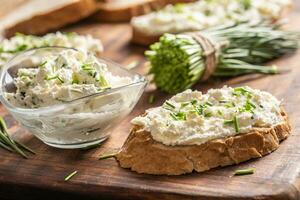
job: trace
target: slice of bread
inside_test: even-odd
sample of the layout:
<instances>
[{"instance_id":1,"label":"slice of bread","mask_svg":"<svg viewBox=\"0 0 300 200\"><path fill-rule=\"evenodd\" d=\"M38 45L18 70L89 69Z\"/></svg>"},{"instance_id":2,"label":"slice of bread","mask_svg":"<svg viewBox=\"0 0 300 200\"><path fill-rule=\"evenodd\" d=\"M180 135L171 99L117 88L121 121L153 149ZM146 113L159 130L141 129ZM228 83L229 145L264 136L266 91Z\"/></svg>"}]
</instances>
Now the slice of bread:
<instances>
[{"instance_id":1,"label":"slice of bread","mask_svg":"<svg viewBox=\"0 0 300 200\"><path fill-rule=\"evenodd\" d=\"M104 0L97 3L97 7L98 11L94 14L92 16L93 19L98 21L109 22L128 22L133 16L137 16L149 13L149 12L159 9L168 4L173 3L188 2L192 2L196 0L132 0L128 1L120 0Z\"/></svg>"},{"instance_id":2,"label":"slice of bread","mask_svg":"<svg viewBox=\"0 0 300 200\"><path fill-rule=\"evenodd\" d=\"M13 36L16 32L20 32L26 34L42 34L46 33L51 30L55 30L63 26L77 21L92 14L96 9L96 4L94 0L33 0L29 0L26 2L19 6L11 12L3 17L0 23L0 27L4 29L4 35L8 37Z\"/></svg>"},{"instance_id":3,"label":"slice of bread","mask_svg":"<svg viewBox=\"0 0 300 200\"><path fill-rule=\"evenodd\" d=\"M158 175L177 175L189 173L194 171L201 172L217 167L231 165L246 161L253 158L259 158L270 153L278 148L280 142L289 136L291 129L286 113L282 110L281 115L285 118L283 122L272 127L264 128L256 128L247 133L220 139L215 139L199 145L173 146L168 146L156 141L152 138L150 133L143 130L142 127L135 126L132 130L128 138L122 148L120 152L116 157L119 162L121 167L130 169L139 173L153 174Z\"/></svg>"},{"instance_id":4,"label":"slice of bread","mask_svg":"<svg viewBox=\"0 0 300 200\"><path fill-rule=\"evenodd\" d=\"M132 35L131 42L135 44L146 46L147 46L157 41L162 34L155 34L149 33L146 31L140 28L136 27L132 23ZM292 7L292 2L288 2L287 0L286 5L282 6L281 10L279 12L278 16L270 16L271 21L275 23L276 22L281 19L287 16ZM154 30L158 28L154 26L153 27L149 27ZM169 33L173 33L175 31L171 31L170 29ZM162 8L163 8L163 6L159 7Z\"/></svg>"}]
</instances>

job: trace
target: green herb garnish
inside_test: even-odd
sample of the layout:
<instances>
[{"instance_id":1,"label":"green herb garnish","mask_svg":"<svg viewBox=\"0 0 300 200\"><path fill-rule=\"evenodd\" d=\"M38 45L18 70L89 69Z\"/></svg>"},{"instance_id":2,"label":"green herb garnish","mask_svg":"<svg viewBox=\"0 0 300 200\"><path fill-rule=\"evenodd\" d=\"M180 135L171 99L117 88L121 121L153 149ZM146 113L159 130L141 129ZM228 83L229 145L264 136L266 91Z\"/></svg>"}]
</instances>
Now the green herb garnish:
<instances>
[{"instance_id":1,"label":"green herb garnish","mask_svg":"<svg viewBox=\"0 0 300 200\"><path fill-rule=\"evenodd\" d=\"M8 134L8 130L5 122L3 118L1 116L0 118L0 146L8 151L16 153L20 155L25 158L28 158L24 151L31 152L29 153L35 154L35 152L33 150L21 143L16 141Z\"/></svg>"},{"instance_id":2,"label":"green herb garnish","mask_svg":"<svg viewBox=\"0 0 300 200\"><path fill-rule=\"evenodd\" d=\"M42 62L39 66L40 67L44 67L47 62L48 61L46 61Z\"/></svg>"},{"instance_id":3,"label":"green herb garnish","mask_svg":"<svg viewBox=\"0 0 300 200\"><path fill-rule=\"evenodd\" d=\"M166 101L165 104L166 105L171 108L173 109L177 108L175 106L168 101Z\"/></svg>"},{"instance_id":4,"label":"green herb garnish","mask_svg":"<svg viewBox=\"0 0 300 200\"><path fill-rule=\"evenodd\" d=\"M239 122L237 116L235 116L234 119L233 123L234 121L234 125L236 133L239 133L240 128L239 127Z\"/></svg>"},{"instance_id":5,"label":"green herb garnish","mask_svg":"<svg viewBox=\"0 0 300 200\"><path fill-rule=\"evenodd\" d=\"M99 157L99 160L101 160L115 157L118 153L110 153L108 154L104 154Z\"/></svg>"},{"instance_id":6,"label":"green herb garnish","mask_svg":"<svg viewBox=\"0 0 300 200\"><path fill-rule=\"evenodd\" d=\"M176 113L170 113L170 116L175 120L186 120L186 113L182 112L178 112Z\"/></svg>"},{"instance_id":7,"label":"green herb garnish","mask_svg":"<svg viewBox=\"0 0 300 200\"><path fill-rule=\"evenodd\" d=\"M78 173L76 172L78 171L75 171L71 173L65 177L64 181L68 181L69 180Z\"/></svg>"},{"instance_id":8,"label":"green herb garnish","mask_svg":"<svg viewBox=\"0 0 300 200\"><path fill-rule=\"evenodd\" d=\"M237 170L234 172L234 175L246 175L253 174L255 172L255 168L249 168L245 169Z\"/></svg>"},{"instance_id":9,"label":"green herb garnish","mask_svg":"<svg viewBox=\"0 0 300 200\"><path fill-rule=\"evenodd\" d=\"M45 79L45 80L49 80L47 81L57 79L58 80L62 83L64 83L63 79L58 76L59 75L57 75L50 77L46 76Z\"/></svg>"},{"instance_id":10,"label":"green herb garnish","mask_svg":"<svg viewBox=\"0 0 300 200\"><path fill-rule=\"evenodd\" d=\"M155 97L152 93L152 95L150 95L148 101L150 104L154 103L155 99Z\"/></svg>"}]
</instances>

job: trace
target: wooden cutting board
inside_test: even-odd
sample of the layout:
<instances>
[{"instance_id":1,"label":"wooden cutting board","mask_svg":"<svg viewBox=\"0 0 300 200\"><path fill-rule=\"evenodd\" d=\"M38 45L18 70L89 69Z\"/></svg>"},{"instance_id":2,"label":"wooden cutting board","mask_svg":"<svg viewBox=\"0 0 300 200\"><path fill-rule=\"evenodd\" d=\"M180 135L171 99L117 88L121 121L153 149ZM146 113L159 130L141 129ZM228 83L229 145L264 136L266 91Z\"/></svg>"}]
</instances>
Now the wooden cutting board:
<instances>
[{"instance_id":1,"label":"wooden cutting board","mask_svg":"<svg viewBox=\"0 0 300 200\"><path fill-rule=\"evenodd\" d=\"M149 85L133 112L117 127L110 138L99 148L86 151L80 150L62 150L53 148L44 144L18 125L14 119L0 105L0 113L8 123L13 136L35 150L38 154L26 160L17 155L9 153L0 148L0 199L34 199L38 200L53 199L158 199L190 199L213 200L227 199L242 200L249 199L300 200L300 102L300 52L273 62L290 72L274 76L250 75L224 80L212 80L205 84L199 84L194 88L204 91L212 87L220 87L226 84L232 86L248 85L252 87L265 90L284 100L284 105L290 117L292 125L292 134L275 152L265 157L234 166L219 168L203 173L196 173L179 176L156 176L139 174L120 168L114 159L98 160L99 155L105 152L110 152L115 149L121 147L129 132L130 128L129 120L142 113L145 109L159 105L170 96L155 90L153 86ZM67 29L83 33L88 33L103 40L105 48L104 56L125 65L135 61L141 62L140 66L134 70L145 75L147 70L143 65L143 48L129 44L130 36L130 27L126 24L93 24L88 22ZM253 175L232 177L234 170L253 166L257 170ZM290 28L300 29L300 14L294 12L291 16ZM64 182L64 177L75 170L79 171L77 175L67 182ZM148 99L151 94L155 94L156 100L154 104L149 104Z\"/></svg>"}]
</instances>

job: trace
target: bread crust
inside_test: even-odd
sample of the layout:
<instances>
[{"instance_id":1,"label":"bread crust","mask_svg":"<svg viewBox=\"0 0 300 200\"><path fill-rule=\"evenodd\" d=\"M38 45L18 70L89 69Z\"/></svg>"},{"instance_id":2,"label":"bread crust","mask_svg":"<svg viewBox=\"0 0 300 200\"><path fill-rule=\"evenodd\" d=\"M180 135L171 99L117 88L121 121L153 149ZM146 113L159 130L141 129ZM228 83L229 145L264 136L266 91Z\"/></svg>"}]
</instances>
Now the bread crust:
<instances>
[{"instance_id":1,"label":"bread crust","mask_svg":"<svg viewBox=\"0 0 300 200\"><path fill-rule=\"evenodd\" d=\"M57 29L65 25L76 22L83 18L88 16L93 13L96 9L96 5L94 0L78 0L80 1L75 1L69 4L67 4L57 9L51 10L45 13L34 14L30 19L26 19L22 21L9 25L5 26L4 34L7 38L13 36L16 32L20 32L26 34L31 34L38 35L47 33L49 31Z\"/></svg>"},{"instance_id":2,"label":"bread crust","mask_svg":"<svg viewBox=\"0 0 300 200\"><path fill-rule=\"evenodd\" d=\"M255 158L259 158L270 153L279 147L279 143L290 135L291 127L286 114L282 109L283 122L272 127L264 128L256 128L247 133L220 139L215 139L200 145L192 145L168 146L154 140L149 132L145 131L140 127L135 126L124 144L121 150L116 157L121 167L130 169L139 173L153 174L158 175L179 175L194 172L192 171L202 172L216 167L236 164Z\"/></svg>"},{"instance_id":3,"label":"bread crust","mask_svg":"<svg viewBox=\"0 0 300 200\"><path fill-rule=\"evenodd\" d=\"M132 17L146 14L153 11L161 8L168 4L173 3L186 3L196 1L194 0L141 0L134 2L129 2L129 0L127 4L122 3L122 4L113 1L103 2L98 2L97 7L98 11L94 14L92 16L93 19L98 21L107 22L128 22L130 21Z\"/></svg>"}]
</instances>

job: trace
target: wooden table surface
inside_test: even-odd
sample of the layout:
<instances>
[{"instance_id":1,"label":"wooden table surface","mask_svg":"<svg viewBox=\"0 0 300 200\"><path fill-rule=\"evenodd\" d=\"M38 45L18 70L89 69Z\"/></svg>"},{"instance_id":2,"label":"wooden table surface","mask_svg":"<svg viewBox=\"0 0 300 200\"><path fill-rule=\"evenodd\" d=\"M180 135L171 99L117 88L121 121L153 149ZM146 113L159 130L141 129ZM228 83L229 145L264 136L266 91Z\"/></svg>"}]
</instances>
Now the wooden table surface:
<instances>
[{"instance_id":1,"label":"wooden table surface","mask_svg":"<svg viewBox=\"0 0 300 200\"><path fill-rule=\"evenodd\" d=\"M5 117L13 136L35 150L37 154L26 160L17 155L9 153L0 148L0 199L105 199L109 198L116 199L234 199L287 199L300 200L300 106L300 52L282 58L274 62L283 69L289 69L288 73L272 76L250 75L224 80L211 80L204 84L198 84L194 88L205 92L208 88L220 87L225 84L231 86L246 85L271 92L277 97L284 100L284 105L290 117L293 129L290 137L273 153L265 157L240 164L241 165L215 169L204 173L196 173L180 176L161 176L141 175L119 167L115 159L97 160L100 154L121 147L128 135L130 128L130 121L133 117L143 113L145 109L160 105L169 95L155 90L153 86L149 85L133 112L116 128L112 135L101 147L87 151L79 150L63 150L50 147L44 144L22 128L17 123L4 108L0 105L0 114ZM145 48L132 45L129 42L131 32L128 24L98 24L87 20L64 30L91 34L95 37L102 39L105 48L104 57L125 65L137 60L141 64L134 70L142 74L147 74L147 69L142 65L145 61L143 54ZM300 30L300 17L299 8L300 2L297 0L296 11L290 14L291 21L287 27ZM247 176L231 177L235 169L251 167L257 168L255 174ZM64 183L64 177L76 169L79 173L69 181ZM154 104L149 104L148 99L151 94L155 94L156 100Z\"/></svg>"}]
</instances>

